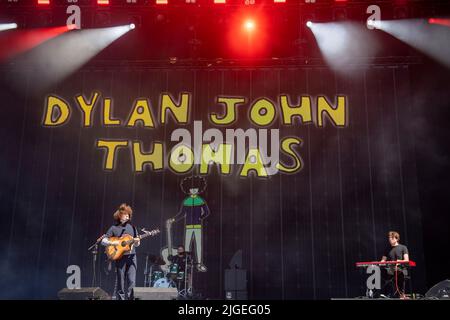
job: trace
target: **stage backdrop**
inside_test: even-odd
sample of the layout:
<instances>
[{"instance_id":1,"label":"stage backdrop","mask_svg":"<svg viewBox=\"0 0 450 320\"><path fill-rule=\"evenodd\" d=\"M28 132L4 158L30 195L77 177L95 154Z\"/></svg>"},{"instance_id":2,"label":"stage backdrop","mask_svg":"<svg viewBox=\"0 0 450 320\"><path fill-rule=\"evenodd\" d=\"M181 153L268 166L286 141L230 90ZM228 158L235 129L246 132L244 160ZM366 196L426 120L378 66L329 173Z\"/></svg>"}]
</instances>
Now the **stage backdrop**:
<instances>
[{"instance_id":1,"label":"stage backdrop","mask_svg":"<svg viewBox=\"0 0 450 320\"><path fill-rule=\"evenodd\" d=\"M143 286L145 254L157 254L166 244L165 221L177 213L185 196L179 186L184 177L200 174L198 165L182 175L167 168L158 171L146 165L143 172L134 172L132 146L117 149L113 170L106 170L106 149L98 147L98 140L121 140L141 143L142 151L149 152L156 142L164 143L166 157L173 145L169 137L176 128L185 128L194 133L194 120L202 120L203 129L253 128L264 129L251 123L248 114L253 102L264 96L276 106L277 119L265 129L279 129L280 140L289 136L301 139L301 144L294 147L302 168L293 174L277 173L269 177L241 176L242 165L232 165L229 175L220 174L214 165L204 176L208 184L202 195L212 214L204 221L203 240L204 262L208 269L207 273L195 273L194 289L205 297L224 298L224 273L235 251L242 250L244 267L248 275L249 298L280 299L351 297L365 294L365 275L355 268L355 262L380 259L387 244L386 234L390 229L399 231L418 267L413 272L412 288L416 291L424 288L421 214L419 210L414 151L415 143L411 125L414 115L410 89L411 65L351 69L346 77L321 67L214 69L175 69L85 68L52 88L36 91L40 78L33 70L3 70L1 76L1 186L2 220L1 298L56 298L56 292L66 286L68 265L80 265L82 287L90 286L92 279L92 254L86 249L113 224L112 215L122 202L130 203L134 211L133 224L150 229L160 227L162 234L143 242L138 249L138 286ZM336 106L339 95L345 98L346 126L336 126L325 113L325 125L301 123L297 118L291 126L281 124L280 95L287 95L292 105L300 103L300 96L311 96L311 109L315 108L319 96L325 96L332 106ZM161 125L159 105L163 93L168 93L178 104L182 93L189 93L190 114L187 124L177 123L172 115ZM244 97L246 102L237 106L238 120L230 126L217 126L208 121L211 112L223 115L224 107L216 98L223 97ZM148 98L156 128L124 127L137 98ZM71 112L65 124L58 126L44 126L48 96L58 97L67 103ZM114 275L106 271L105 256L101 252L97 265L96 283L112 294ZM95 93L99 94L92 116L91 126L86 127L76 97L82 94L88 103ZM121 126L105 126L102 119L105 98L112 98L111 118L123 120ZM181 222L173 227L174 244L183 243L183 226ZM295 158L283 153L285 165L292 165ZM55 110L54 119L62 114Z\"/></svg>"}]
</instances>

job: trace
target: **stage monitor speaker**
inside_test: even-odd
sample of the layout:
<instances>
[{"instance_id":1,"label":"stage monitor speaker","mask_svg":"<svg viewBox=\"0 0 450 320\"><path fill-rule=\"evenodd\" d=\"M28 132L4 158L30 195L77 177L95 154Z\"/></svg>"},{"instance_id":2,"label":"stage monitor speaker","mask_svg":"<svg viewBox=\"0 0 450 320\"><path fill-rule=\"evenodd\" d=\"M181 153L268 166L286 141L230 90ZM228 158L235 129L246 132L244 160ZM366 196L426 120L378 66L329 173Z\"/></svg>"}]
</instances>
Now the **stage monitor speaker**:
<instances>
[{"instance_id":1,"label":"stage monitor speaker","mask_svg":"<svg viewBox=\"0 0 450 320\"><path fill-rule=\"evenodd\" d=\"M428 299L450 299L450 280L447 279L438 283L428 290L425 296Z\"/></svg>"},{"instance_id":2,"label":"stage monitor speaker","mask_svg":"<svg viewBox=\"0 0 450 320\"><path fill-rule=\"evenodd\" d=\"M135 287L134 290L134 296L136 300L173 300L177 298L178 296L178 292L176 288L163 288L143 287Z\"/></svg>"},{"instance_id":3,"label":"stage monitor speaker","mask_svg":"<svg viewBox=\"0 0 450 320\"><path fill-rule=\"evenodd\" d=\"M71 289L65 288L59 291L57 295L60 300L111 300L111 298L108 293L107 293L102 289L98 287L87 287L85 288L75 289Z\"/></svg>"}]
</instances>

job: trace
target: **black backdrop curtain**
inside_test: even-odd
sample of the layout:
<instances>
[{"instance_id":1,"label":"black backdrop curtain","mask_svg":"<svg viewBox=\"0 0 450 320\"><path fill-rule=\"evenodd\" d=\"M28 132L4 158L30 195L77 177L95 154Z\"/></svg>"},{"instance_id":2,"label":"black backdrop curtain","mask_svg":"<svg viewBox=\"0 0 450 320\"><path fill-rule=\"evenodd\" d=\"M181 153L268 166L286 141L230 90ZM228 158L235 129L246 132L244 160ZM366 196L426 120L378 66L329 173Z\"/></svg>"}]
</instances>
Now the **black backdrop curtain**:
<instances>
[{"instance_id":1,"label":"black backdrop curtain","mask_svg":"<svg viewBox=\"0 0 450 320\"><path fill-rule=\"evenodd\" d=\"M277 120L271 128L280 127L280 136L296 135L304 140L299 152L305 167L295 175L279 174L268 179L240 178L234 169L232 176L220 176L215 168L206 178L208 185L204 195L211 211L205 227L204 252L208 273L195 275L195 290L210 298L224 298L224 271L234 253L242 248L243 266L248 272L249 298L278 299L352 297L364 294L365 275L355 268L354 262L380 259L387 242L386 232L392 229L399 231L418 267L414 270L412 286L415 291L424 289L425 281L421 218L416 170L414 130L414 107L411 95L411 65L356 68L344 76L322 67L244 68L240 69L105 69L85 68L51 89L37 93L32 90L40 77L31 70L17 70L3 73L0 95L2 119L0 147L2 165L0 195L3 216L1 245L6 258L1 260L2 287L1 298L55 298L57 291L66 286L66 267L73 264L81 266L82 286L91 286L93 258L86 248L112 224L112 214L120 203L129 202L135 211L134 224L143 227L164 227L164 221L177 213L184 196L179 185L184 176L178 176L168 170L135 174L131 170L130 153L120 151L115 172L102 171L103 151L94 147L97 138L123 138L142 141L147 150L153 141L168 141L171 133L177 126L172 122L153 130L142 128L105 128L100 125L101 107L96 110L93 128L82 128L80 114L73 100L76 94L83 93L89 98L94 90L114 99L114 116L125 120L134 100L139 97L148 97L156 111L160 92L168 92L177 97L180 92L191 92L193 98L191 120L202 120L207 128L207 112L218 109L215 99L217 95L245 96L249 101L264 96L276 101L279 94L289 94L294 102L301 95L325 95L332 100L336 94L348 96L349 126L338 129L329 124L322 128L311 125L280 126ZM59 95L71 103L73 111L69 124L58 128L46 128L41 125L46 93ZM145 253L157 254L167 241L164 233L159 237L147 240L138 249L138 287L143 285ZM111 292L114 276L104 274L104 254L98 261L97 284ZM246 115L247 103L242 108L237 127L250 128ZM174 228L175 243L182 243L182 225ZM7 85L11 77L20 79L21 87Z\"/></svg>"}]
</instances>

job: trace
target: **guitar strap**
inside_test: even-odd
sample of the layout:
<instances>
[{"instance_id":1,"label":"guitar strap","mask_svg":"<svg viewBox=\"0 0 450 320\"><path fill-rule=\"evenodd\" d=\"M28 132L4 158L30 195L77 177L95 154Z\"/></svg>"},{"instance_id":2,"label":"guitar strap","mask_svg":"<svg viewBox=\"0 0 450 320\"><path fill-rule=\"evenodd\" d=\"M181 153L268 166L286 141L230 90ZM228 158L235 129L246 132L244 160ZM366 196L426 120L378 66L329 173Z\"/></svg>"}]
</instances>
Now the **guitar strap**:
<instances>
[{"instance_id":1,"label":"guitar strap","mask_svg":"<svg viewBox=\"0 0 450 320\"><path fill-rule=\"evenodd\" d=\"M133 226L133 229L134 237L137 237L137 230L135 226ZM125 228L122 228L122 230L119 236L120 237L122 237L125 231Z\"/></svg>"}]
</instances>

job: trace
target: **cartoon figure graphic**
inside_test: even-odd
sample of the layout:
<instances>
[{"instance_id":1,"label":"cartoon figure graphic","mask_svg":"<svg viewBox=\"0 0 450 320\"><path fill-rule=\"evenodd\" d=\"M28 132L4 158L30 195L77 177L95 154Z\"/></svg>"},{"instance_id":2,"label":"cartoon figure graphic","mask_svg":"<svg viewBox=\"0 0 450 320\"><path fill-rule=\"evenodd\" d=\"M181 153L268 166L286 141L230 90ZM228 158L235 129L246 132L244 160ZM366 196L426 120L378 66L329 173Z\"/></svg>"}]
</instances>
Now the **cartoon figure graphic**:
<instances>
[{"instance_id":1,"label":"cartoon figure graphic","mask_svg":"<svg viewBox=\"0 0 450 320\"><path fill-rule=\"evenodd\" d=\"M209 209L204 199L199 194L203 192L206 188L206 183L205 179L199 176L195 176L184 178L180 186L183 192L188 195L183 202L179 212L171 221L175 222L185 218L185 236L184 238L186 250L191 251L191 244L194 243L195 249L195 254L197 261L197 270L201 272L206 272L207 270L206 266L204 265L202 245L203 239L202 222L210 213Z\"/></svg>"}]
</instances>

